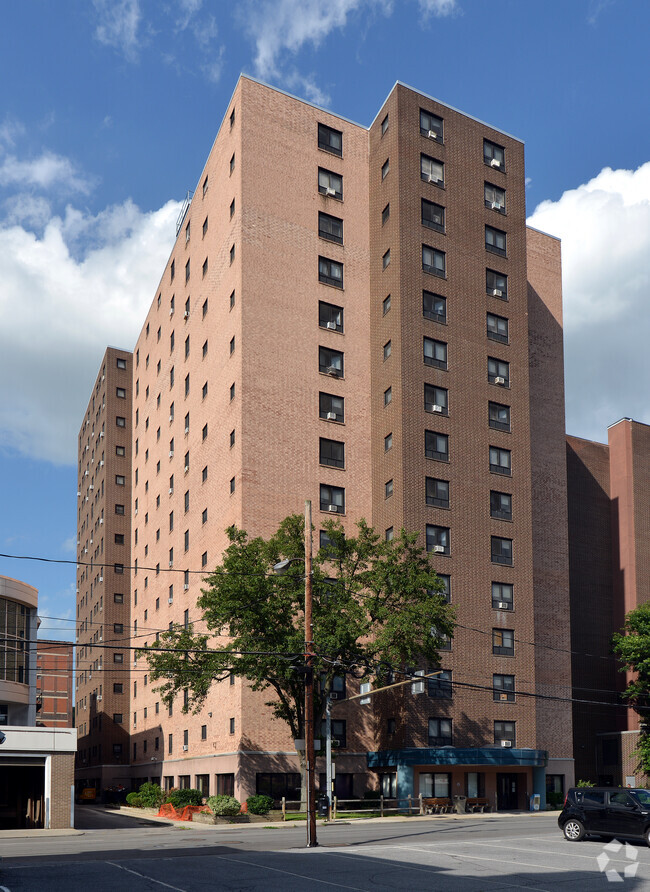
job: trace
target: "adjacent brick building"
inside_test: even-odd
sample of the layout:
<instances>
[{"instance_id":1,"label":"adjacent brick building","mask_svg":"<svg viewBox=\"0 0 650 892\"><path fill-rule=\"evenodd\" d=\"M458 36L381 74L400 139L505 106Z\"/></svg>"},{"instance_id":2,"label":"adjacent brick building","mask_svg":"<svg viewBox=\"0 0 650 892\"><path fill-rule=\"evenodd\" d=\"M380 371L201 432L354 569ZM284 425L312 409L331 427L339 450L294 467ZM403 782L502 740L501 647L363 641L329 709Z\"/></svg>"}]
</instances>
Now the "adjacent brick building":
<instances>
[{"instance_id":1,"label":"adjacent brick building","mask_svg":"<svg viewBox=\"0 0 650 892\"><path fill-rule=\"evenodd\" d=\"M51 641L38 638L37 647L36 680L37 724L47 727L74 727L73 719L74 701L73 697L74 675L74 642Z\"/></svg>"},{"instance_id":2,"label":"adjacent brick building","mask_svg":"<svg viewBox=\"0 0 650 892\"><path fill-rule=\"evenodd\" d=\"M374 698L371 707L336 701L337 792L356 796L379 784L388 794L486 795L501 808L524 807L529 794L573 782L571 709L564 701L570 677L562 329L559 242L525 226L524 150L521 141L398 83L368 129L244 77L240 78L192 198L179 218L177 238L134 350L130 389L132 421L130 624L133 644L148 644L172 622L198 625L197 601L203 574L219 562L231 523L264 537L311 498L316 528L334 515L349 529L364 516L388 538L401 528L419 530L458 613L455 640L444 643L441 680L416 697L408 689ZM219 682L198 716L164 708L137 654L130 669L130 754L132 782L161 777L166 785L199 786L206 792L294 792L298 762L287 730L241 680ZM90 425L100 420L89 407L80 438L80 476L89 470ZM93 523L82 504L80 549ZM84 568L80 597L98 597L90 594ZM86 624L90 600L78 617Z\"/></svg>"}]
</instances>

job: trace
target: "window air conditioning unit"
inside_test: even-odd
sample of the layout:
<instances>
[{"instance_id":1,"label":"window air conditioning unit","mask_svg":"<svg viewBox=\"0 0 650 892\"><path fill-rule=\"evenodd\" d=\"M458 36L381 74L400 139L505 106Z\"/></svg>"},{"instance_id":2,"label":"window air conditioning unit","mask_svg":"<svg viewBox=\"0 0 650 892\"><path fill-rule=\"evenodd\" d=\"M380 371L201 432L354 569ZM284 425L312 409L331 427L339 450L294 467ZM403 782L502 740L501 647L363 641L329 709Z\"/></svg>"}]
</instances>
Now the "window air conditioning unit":
<instances>
[{"instance_id":1,"label":"window air conditioning unit","mask_svg":"<svg viewBox=\"0 0 650 892\"><path fill-rule=\"evenodd\" d=\"M77 497L80 497L81 495L81 491L77 491Z\"/></svg>"},{"instance_id":2,"label":"window air conditioning unit","mask_svg":"<svg viewBox=\"0 0 650 892\"><path fill-rule=\"evenodd\" d=\"M445 551L444 546L440 545L435 545L433 548L433 552L442 554Z\"/></svg>"},{"instance_id":3,"label":"window air conditioning unit","mask_svg":"<svg viewBox=\"0 0 650 892\"><path fill-rule=\"evenodd\" d=\"M188 751L188 745L186 744L183 745L183 750L184 752Z\"/></svg>"},{"instance_id":4,"label":"window air conditioning unit","mask_svg":"<svg viewBox=\"0 0 650 892\"><path fill-rule=\"evenodd\" d=\"M330 321L326 323L326 328L332 330L336 330L337 326L336 322L332 321Z\"/></svg>"},{"instance_id":5,"label":"window air conditioning unit","mask_svg":"<svg viewBox=\"0 0 650 892\"><path fill-rule=\"evenodd\" d=\"M93 432L92 430L91 437L92 438L94 438L95 434L94 430Z\"/></svg>"},{"instance_id":6,"label":"window air conditioning unit","mask_svg":"<svg viewBox=\"0 0 650 892\"><path fill-rule=\"evenodd\" d=\"M437 404L432 404L431 406L431 410L429 411L436 413L442 413L443 409L443 407Z\"/></svg>"},{"instance_id":7,"label":"window air conditioning unit","mask_svg":"<svg viewBox=\"0 0 650 892\"><path fill-rule=\"evenodd\" d=\"M494 201L492 202L491 203L491 208L500 210L503 206L500 202Z\"/></svg>"},{"instance_id":8,"label":"window air conditioning unit","mask_svg":"<svg viewBox=\"0 0 650 892\"><path fill-rule=\"evenodd\" d=\"M90 545L92 545L94 541L92 537L90 539Z\"/></svg>"},{"instance_id":9,"label":"window air conditioning unit","mask_svg":"<svg viewBox=\"0 0 650 892\"><path fill-rule=\"evenodd\" d=\"M169 458L173 458L174 454L174 452L175 451L171 450L169 452Z\"/></svg>"},{"instance_id":10,"label":"window air conditioning unit","mask_svg":"<svg viewBox=\"0 0 650 892\"><path fill-rule=\"evenodd\" d=\"M328 695L330 700L337 700L339 695L338 696L338 692L330 691L329 695Z\"/></svg>"},{"instance_id":11,"label":"window air conditioning unit","mask_svg":"<svg viewBox=\"0 0 650 892\"><path fill-rule=\"evenodd\" d=\"M173 560L170 560L168 566L170 567L168 568L173 568Z\"/></svg>"},{"instance_id":12,"label":"window air conditioning unit","mask_svg":"<svg viewBox=\"0 0 650 892\"><path fill-rule=\"evenodd\" d=\"M438 177L434 175L429 175L428 178L428 182L437 184L443 181Z\"/></svg>"},{"instance_id":13,"label":"window air conditioning unit","mask_svg":"<svg viewBox=\"0 0 650 892\"><path fill-rule=\"evenodd\" d=\"M104 522L103 518L100 518L99 520L99 524L103 524Z\"/></svg>"},{"instance_id":14,"label":"window air conditioning unit","mask_svg":"<svg viewBox=\"0 0 650 892\"><path fill-rule=\"evenodd\" d=\"M169 315L170 317L173 316L174 312L174 307L170 308Z\"/></svg>"},{"instance_id":15,"label":"window air conditioning unit","mask_svg":"<svg viewBox=\"0 0 650 892\"><path fill-rule=\"evenodd\" d=\"M495 384L501 385L505 385L505 378L502 376L496 376L495 379Z\"/></svg>"},{"instance_id":16,"label":"window air conditioning unit","mask_svg":"<svg viewBox=\"0 0 650 892\"><path fill-rule=\"evenodd\" d=\"M136 516L138 513L138 508L135 508L134 513Z\"/></svg>"},{"instance_id":17,"label":"window air conditioning unit","mask_svg":"<svg viewBox=\"0 0 650 892\"><path fill-rule=\"evenodd\" d=\"M171 413L169 416L169 422L172 423L174 419L174 417Z\"/></svg>"},{"instance_id":18,"label":"window air conditioning unit","mask_svg":"<svg viewBox=\"0 0 650 892\"><path fill-rule=\"evenodd\" d=\"M185 465L184 468L184 472L187 473L189 472L189 465Z\"/></svg>"},{"instance_id":19,"label":"window air conditioning unit","mask_svg":"<svg viewBox=\"0 0 650 892\"><path fill-rule=\"evenodd\" d=\"M512 742L511 740L507 740L503 739L505 740L501 740L501 747L505 748L509 748L512 747Z\"/></svg>"},{"instance_id":20,"label":"window air conditioning unit","mask_svg":"<svg viewBox=\"0 0 650 892\"><path fill-rule=\"evenodd\" d=\"M327 373L331 376L337 376L339 375L339 371L336 367L332 366L326 368Z\"/></svg>"},{"instance_id":21,"label":"window air conditioning unit","mask_svg":"<svg viewBox=\"0 0 650 892\"><path fill-rule=\"evenodd\" d=\"M169 492L170 496L173 492L173 488L170 487L168 492Z\"/></svg>"},{"instance_id":22,"label":"window air conditioning unit","mask_svg":"<svg viewBox=\"0 0 650 892\"><path fill-rule=\"evenodd\" d=\"M102 576L99 577L99 582L103 582L104 581L104 577Z\"/></svg>"},{"instance_id":23,"label":"window air conditioning unit","mask_svg":"<svg viewBox=\"0 0 650 892\"><path fill-rule=\"evenodd\" d=\"M94 491L94 485L92 484L90 484L89 489L89 491Z\"/></svg>"},{"instance_id":24,"label":"window air conditioning unit","mask_svg":"<svg viewBox=\"0 0 650 892\"><path fill-rule=\"evenodd\" d=\"M87 554L88 552L88 550L86 546L84 549L84 554Z\"/></svg>"},{"instance_id":25,"label":"window air conditioning unit","mask_svg":"<svg viewBox=\"0 0 650 892\"><path fill-rule=\"evenodd\" d=\"M85 498L85 502L88 502L89 500L89 498L86 494Z\"/></svg>"},{"instance_id":26,"label":"window air conditioning unit","mask_svg":"<svg viewBox=\"0 0 650 892\"><path fill-rule=\"evenodd\" d=\"M336 413L331 411L326 413L326 419L329 420L336 420Z\"/></svg>"},{"instance_id":27,"label":"window air conditioning unit","mask_svg":"<svg viewBox=\"0 0 650 892\"><path fill-rule=\"evenodd\" d=\"M499 697L500 700L503 701L507 701L509 695L506 693L501 693Z\"/></svg>"},{"instance_id":28,"label":"window air conditioning unit","mask_svg":"<svg viewBox=\"0 0 650 892\"><path fill-rule=\"evenodd\" d=\"M101 694L100 694L98 695L97 696L97 701L100 702L101 702L103 698Z\"/></svg>"},{"instance_id":29,"label":"window air conditioning unit","mask_svg":"<svg viewBox=\"0 0 650 892\"><path fill-rule=\"evenodd\" d=\"M435 131L431 130L429 130L428 133L428 138L433 139L437 139L438 137L437 133Z\"/></svg>"},{"instance_id":30,"label":"window air conditioning unit","mask_svg":"<svg viewBox=\"0 0 650 892\"><path fill-rule=\"evenodd\" d=\"M84 477L87 477L89 473L87 469L86 469L84 473Z\"/></svg>"},{"instance_id":31,"label":"window air conditioning unit","mask_svg":"<svg viewBox=\"0 0 650 892\"><path fill-rule=\"evenodd\" d=\"M336 192L334 188L333 188L329 186L327 188L326 186L325 194L329 196L335 196Z\"/></svg>"},{"instance_id":32,"label":"window air conditioning unit","mask_svg":"<svg viewBox=\"0 0 650 892\"><path fill-rule=\"evenodd\" d=\"M189 434L189 426L186 426L184 430L184 432L186 435Z\"/></svg>"},{"instance_id":33,"label":"window air conditioning unit","mask_svg":"<svg viewBox=\"0 0 650 892\"><path fill-rule=\"evenodd\" d=\"M492 295L498 297L502 297L503 293L501 289L495 288L492 291Z\"/></svg>"},{"instance_id":34,"label":"window air conditioning unit","mask_svg":"<svg viewBox=\"0 0 650 892\"><path fill-rule=\"evenodd\" d=\"M510 607L509 606L508 602L498 602L497 606L499 610L500 609L507 609Z\"/></svg>"},{"instance_id":35,"label":"window air conditioning unit","mask_svg":"<svg viewBox=\"0 0 650 892\"><path fill-rule=\"evenodd\" d=\"M104 465L104 461L102 458L99 463L99 467L103 467Z\"/></svg>"},{"instance_id":36,"label":"window air conditioning unit","mask_svg":"<svg viewBox=\"0 0 650 892\"><path fill-rule=\"evenodd\" d=\"M104 433L102 430L99 435L100 439L104 437Z\"/></svg>"},{"instance_id":37,"label":"window air conditioning unit","mask_svg":"<svg viewBox=\"0 0 650 892\"><path fill-rule=\"evenodd\" d=\"M184 586L184 590L187 591L189 590L189 583L185 583Z\"/></svg>"},{"instance_id":38,"label":"window air conditioning unit","mask_svg":"<svg viewBox=\"0 0 650 892\"><path fill-rule=\"evenodd\" d=\"M501 166L501 161L496 158L492 158L490 162L490 166L496 168L500 168Z\"/></svg>"},{"instance_id":39,"label":"window air conditioning unit","mask_svg":"<svg viewBox=\"0 0 650 892\"><path fill-rule=\"evenodd\" d=\"M338 513L338 510L337 505L331 504L329 505L328 506L328 511L330 512L334 512Z\"/></svg>"},{"instance_id":40,"label":"window air conditioning unit","mask_svg":"<svg viewBox=\"0 0 650 892\"><path fill-rule=\"evenodd\" d=\"M101 381L104 381L105 379L105 375L103 374L102 373Z\"/></svg>"},{"instance_id":41,"label":"window air conditioning unit","mask_svg":"<svg viewBox=\"0 0 650 892\"><path fill-rule=\"evenodd\" d=\"M188 319L189 317L189 311L187 310L184 311L184 315L183 317L184 319Z\"/></svg>"}]
</instances>

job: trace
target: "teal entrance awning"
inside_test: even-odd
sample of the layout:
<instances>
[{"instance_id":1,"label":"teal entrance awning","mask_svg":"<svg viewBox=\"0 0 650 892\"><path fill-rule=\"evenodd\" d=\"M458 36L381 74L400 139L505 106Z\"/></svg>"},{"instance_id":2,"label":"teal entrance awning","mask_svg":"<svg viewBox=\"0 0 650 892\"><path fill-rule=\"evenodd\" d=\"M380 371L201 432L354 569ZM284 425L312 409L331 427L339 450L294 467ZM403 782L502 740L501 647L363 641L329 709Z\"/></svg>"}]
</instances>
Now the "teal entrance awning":
<instances>
[{"instance_id":1,"label":"teal entrance awning","mask_svg":"<svg viewBox=\"0 0 650 892\"><path fill-rule=\"evenodd\" d=\"M546 767L548 760L548 751L526 748L484 747L476 748L437 747L435 748L409 748L371 752L367 752L367 764L370 769L392 768L406 766L454 765L459 766L495 766Z\"/></svg>"}]
</instances>

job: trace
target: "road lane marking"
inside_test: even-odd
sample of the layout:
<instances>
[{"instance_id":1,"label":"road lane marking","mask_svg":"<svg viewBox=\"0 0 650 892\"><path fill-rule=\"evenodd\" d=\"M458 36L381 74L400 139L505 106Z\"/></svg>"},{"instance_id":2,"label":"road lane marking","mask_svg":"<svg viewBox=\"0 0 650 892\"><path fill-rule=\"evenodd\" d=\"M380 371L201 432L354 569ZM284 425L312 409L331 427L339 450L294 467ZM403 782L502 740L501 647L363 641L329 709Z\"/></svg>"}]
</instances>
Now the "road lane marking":
<instances>
[{"instance_id":1,"label":"road lane marking","mask_svg":"<svg viewBox=\"0 0 650 892\"><path fill-rule=\"evenodd\" d=\"M106 861L105 863L137 876L151 881L169 889L171 889L175 892L188 892L188 890L184 890L161 881L149 876L125 867L115 862Z\"/></svg>"},{"instance_id":2,"label":"road lane marking","mask_svg":"<svg viewBox=\"0 0 650 892\"><path fill-rule=\"evenodd\" d=\"M232 863L238 863L245 864L252 867L280 873L297 878L310 881L312 883L318 883L336 888L352 890L352 892L366 892L366 890L360 888L327 881L307 875L295 873L290 871L272 867L267 865L249 861L239 858L233 858L215 855L213 857ZM315 852L318 848L314 848L309 850Z\"/></svg>"}]
</instances>

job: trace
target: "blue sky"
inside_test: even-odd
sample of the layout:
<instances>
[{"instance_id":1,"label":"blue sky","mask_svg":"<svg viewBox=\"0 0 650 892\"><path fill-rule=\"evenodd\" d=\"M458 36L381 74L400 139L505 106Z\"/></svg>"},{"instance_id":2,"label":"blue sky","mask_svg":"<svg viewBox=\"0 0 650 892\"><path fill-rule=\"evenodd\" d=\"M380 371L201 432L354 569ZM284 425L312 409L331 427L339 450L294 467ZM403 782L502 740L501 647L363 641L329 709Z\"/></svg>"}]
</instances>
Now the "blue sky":
<instances>
[{"instance_id":1,"label":"blue sky","mask_svg":"<svg viewBox=\"0 0 650 892\"><path fill-rule=\"evenodd\" d=\"M4 6L0 48L0 552L74 561L76 497L75 446L79 423L106 343L131 349L172 244L179 201L195 185L240 72L248 73L363 124L369 124L397 78L522 139L526 142L528 214L531 224L563 238L568 432L605 441L607 425L626 415L650 423L647 395L650 275L650 120L647 95L650 4L642 0L233 0L228 4L214 0L23 0ZM43 617L42 636L74 637L74 566L0 559L0 572L38 586Z\"/></svg>"}]
</instances>

